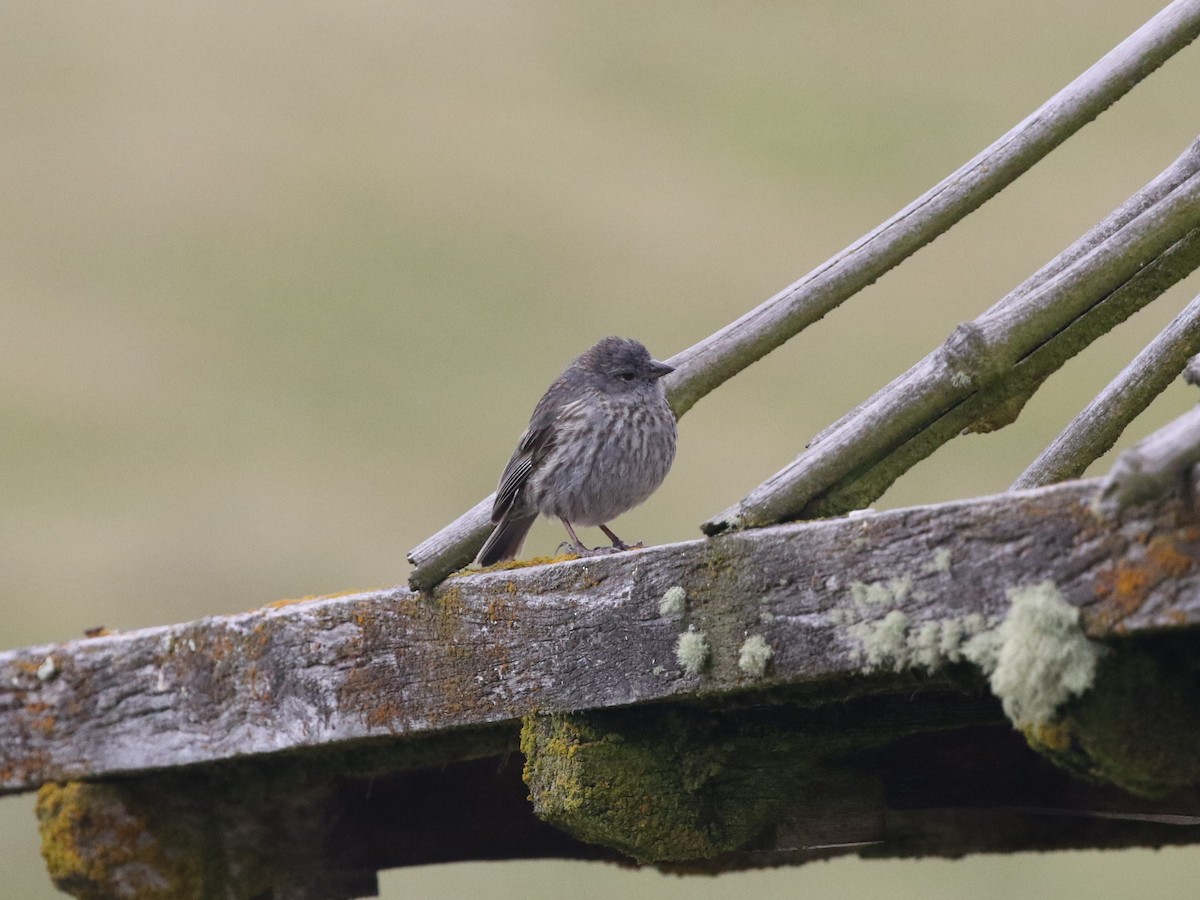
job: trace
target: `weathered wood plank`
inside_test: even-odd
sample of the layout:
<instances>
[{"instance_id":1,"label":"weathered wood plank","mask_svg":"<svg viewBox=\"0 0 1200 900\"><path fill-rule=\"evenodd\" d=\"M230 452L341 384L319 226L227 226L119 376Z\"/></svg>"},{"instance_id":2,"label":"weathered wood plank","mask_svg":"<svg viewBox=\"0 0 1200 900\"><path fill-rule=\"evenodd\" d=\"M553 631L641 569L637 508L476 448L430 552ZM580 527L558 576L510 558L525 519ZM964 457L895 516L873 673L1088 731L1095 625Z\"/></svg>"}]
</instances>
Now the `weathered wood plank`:
<instances>
[{"instance_id":1,"label":"weathered wood plank","mask_svg":"<svg viewBox=\"0 0 1200 900\"><path fill-rule=\"evenodd\" d=\"M1200 533L1185 502L1173 497L1122 513L1119 522L1100 518L1089 509L1097 482L1078 482L1023 493L832 520L787 525L598 558L480 573L449 580L430 596L401 588L278 605L237 615L0 653L0 791L23 791L48 781L131 773L292 749L510 721L533 711L567 711L859 676L867 669L919 663L923 636L972 615L991 626L1008 610L1007 588L1049 580L1082 612L1086 629L1095 638L1200 623ZM907 649L878 653L869 636L891 612L903 613ZM700 672L687 672L675 655L680 636L690 630L709 650ZM766 654L739 667L747 637L761 635Z\"/></svg>"}]
</instances>

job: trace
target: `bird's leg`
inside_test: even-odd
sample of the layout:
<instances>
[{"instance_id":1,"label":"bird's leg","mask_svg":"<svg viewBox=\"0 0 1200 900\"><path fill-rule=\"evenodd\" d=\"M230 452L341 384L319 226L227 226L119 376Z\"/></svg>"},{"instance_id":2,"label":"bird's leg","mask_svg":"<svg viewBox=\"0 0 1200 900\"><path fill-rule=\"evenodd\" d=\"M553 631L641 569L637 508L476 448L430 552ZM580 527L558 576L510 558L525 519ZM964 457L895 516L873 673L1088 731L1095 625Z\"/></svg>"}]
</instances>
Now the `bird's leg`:
<instances>
[{"instance_id":1,"label":"bird's leg","mask_svg":"<svg viewBox=\"0 0 1200 900\"><path fill-rule=\"evenodd\" d=\"M571 539L571 543L568 545L569 549L582 556L590 555L593 552L583 545L574 531L570 523L566 518L560 517L560 520L565 528Z\"/></svg>"},{"instance_id":2,"label":"bird's leg","mask_svg":"<svg viewBox=\"0 0 1200 900\"><path fill-rule=\"evenodd\" d=\"M602 523L599 527L611 541L614 548L618 550L625 550L642 548L643 544L640 542L634 545L627 545L610 529Z\"/></svg>"},{"instance_id":3,"label":"bird's leg","mask_svg":"<svg viewBox=\"0 0 1200 900\"><path fill-rule=\"evenodd\" d=\"M565 547L569 551L583 557L595 556L608 554L632 548L622 542L604 525L600 526L607 536L613 540L613 547L587 548L579 539L569 521L564 518L559 518L571 538L571 542L564 542L560 546L560 550Z\"/></svg>"}]
</instances>

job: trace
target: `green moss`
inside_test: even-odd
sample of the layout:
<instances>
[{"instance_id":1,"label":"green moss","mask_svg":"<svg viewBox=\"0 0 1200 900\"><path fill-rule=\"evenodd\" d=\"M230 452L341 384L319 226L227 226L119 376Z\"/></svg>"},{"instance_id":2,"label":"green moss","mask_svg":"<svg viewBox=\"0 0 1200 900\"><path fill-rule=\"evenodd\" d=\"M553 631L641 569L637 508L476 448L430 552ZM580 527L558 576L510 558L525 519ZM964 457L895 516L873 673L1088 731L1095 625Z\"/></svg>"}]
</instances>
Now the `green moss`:
<instances>
[{"instance_id":1,"label":"green moss","mask_svg":"<svg viewBox=\"0 0 1200 900\"><path fill-rule=\"evenodd\" d=\"M110 784L45 784L38 792L36 808L44 858L55 887L83 900L106 900L113 897L135 897L151 900L206 896L204 875L205 855L192 843L204 831L194 828L191 835L181 821L168 820L152 795L136 789Z\"/></svg>"},{"instance_id":2,"label":"green moss","mask_svg":"<svg viewBox=\"0 0 1200 900\"><path fill-rule=\"evenodd\" d=\"M403 741L380 739L329 749L313 749L107 782L48 784L39 791L37 809L44 858L53 882L61 889L85 900L126 896L151 899L187 897L210 898L266 896L269 890L285 891L301 871L311 881L313 861L296 855L311 852L316 837L325 834L328 797L341 777L364 779L428 765L499 755L515 749L512 726L498 725Z\"/></svg>"},{"instance_id":3,"label":"green moss","mask_svg":"<svg viewBox=\"0 0 1200 900\"><path fill-rule=\"evenodd\" d=\"M819 758L803 736L781 724L761 719L736 721L694 710L660 709L526 717L520 742L526 757L525 777L537 815L580 839L609 846L643 862L697 859L752 846L769 835L776 823L802 805L806 786Z\"/></svg>"},{"instance_id":4,"label":"green moss","mask_svg":"<svg viewBox=\"0 0 1200 900\"><path fill-rule=\"evenodd\" d=\"M1125 647L1101 660L1092 691L1067 706L1053 725L1026 729L1030 744L1056 762L1079 774L1110 783L1141 796L1156 797L1200 783L1200 702L1200 685L1195 674L1165 646L1154 650Z\"/></svg>"},{"instance_id":5,"label":"green moss","mask_svg":"<svg viewBox=\"0 0 1200 900\"><path fill-rule=\"evenodd\" d=\"M486 567L481 567L472 563L448 576L446 580L453 578L460 578L486 572L495 572L521 569L579 559L579 554L568 552L552 556L540 556L516 560L504 560Z\"/></svg>"}]
</instances>

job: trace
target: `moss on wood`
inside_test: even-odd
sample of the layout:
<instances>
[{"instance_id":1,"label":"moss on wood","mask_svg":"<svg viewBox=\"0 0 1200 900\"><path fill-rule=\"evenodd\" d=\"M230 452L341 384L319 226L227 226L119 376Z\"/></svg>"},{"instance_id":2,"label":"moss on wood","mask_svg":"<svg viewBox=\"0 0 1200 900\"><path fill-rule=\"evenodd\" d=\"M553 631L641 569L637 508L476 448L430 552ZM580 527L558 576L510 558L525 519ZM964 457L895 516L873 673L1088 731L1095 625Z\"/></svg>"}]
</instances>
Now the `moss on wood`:
<instances>
[{"instance_id":1,"label":"moss on wood","mask_svg":"<svg viewBox=\"0 0 1200 900\"><path fill-rule=\"evenodd\" d=\"M694 710L672 709L527 717L522 734L522 749L527 759L525 774L537 815L580 839L613 847L642 862L698 859L748 847L766 836L788 808L799 802L809 775L817 761L799 731L761 719L750 724Z\"/></svg>"},{"instance_id":2,"label":"moss on wood","mask_svg":"<svg viewBox=\"0 0 1200 900\"><path fill-rule=\"evenodd\" d=\"M42 853L55 886L81 900L107 900L114 897L134 897L145 900L206 896L204 869L210 858L200 845L206 830L196 815L166 816L167 809L180 812L170 797L161 797L142 781L127 784L97 783L45 784L38 792L36 810L42 841Z\"/></svg>"},{"instance_id":3,"label":"moss on wood","mask_svg":"<svg viewBox=\"0 0 1200 900\"><path fill-rule=\"evenodd\" d=\"M1061 717L1049 725L1025 730L1032 747L1075 773L1113 784L1142 797L1161 797L1180 789L1200 784L1200 706L1197 702L1200 690L1196 675L1169 647L1161 646L1153 650L1126 645L1101 661L1093 689L1065 709Z\"/></svg>"}]
</instances>

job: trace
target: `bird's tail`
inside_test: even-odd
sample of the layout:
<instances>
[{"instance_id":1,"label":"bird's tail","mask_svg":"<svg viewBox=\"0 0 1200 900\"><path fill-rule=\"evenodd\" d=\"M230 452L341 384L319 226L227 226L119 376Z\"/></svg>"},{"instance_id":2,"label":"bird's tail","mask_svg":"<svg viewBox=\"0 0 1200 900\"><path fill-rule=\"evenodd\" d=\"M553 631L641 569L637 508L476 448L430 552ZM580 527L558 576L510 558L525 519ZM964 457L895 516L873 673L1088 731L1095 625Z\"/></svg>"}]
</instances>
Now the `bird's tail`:
<instances>
[{"instance_id":1,"label":"bird's tail","mask_svg":"<svg viewBox=\"0 0 1200 900\"><path fill-rule=\"evenodd\" d=\"M531 516L506 516L496 527L484 544L477 557L477 562L484 567L505 560L513 559L520 551L527 534L537 517L536 513Z\"/></svg>"}]
</instances>

